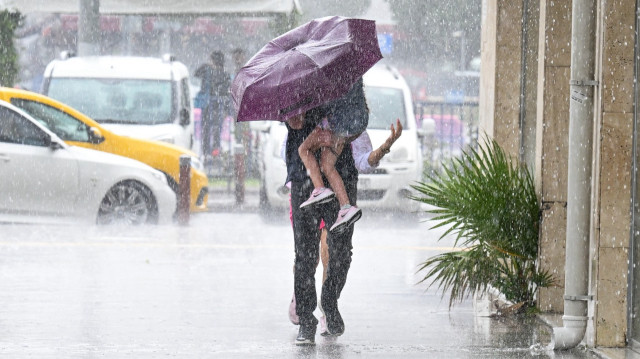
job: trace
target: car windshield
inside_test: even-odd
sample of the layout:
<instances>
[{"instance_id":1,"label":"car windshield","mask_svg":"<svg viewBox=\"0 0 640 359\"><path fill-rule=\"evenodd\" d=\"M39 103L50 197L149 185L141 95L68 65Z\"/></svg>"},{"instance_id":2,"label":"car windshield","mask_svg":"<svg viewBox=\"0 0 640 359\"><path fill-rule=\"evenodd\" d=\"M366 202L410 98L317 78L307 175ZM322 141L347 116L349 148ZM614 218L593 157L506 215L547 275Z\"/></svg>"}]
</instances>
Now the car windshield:
<instances>
[{"instance_id":1,"label":"car windshield","mask_svg":"<svg viewBox=\"0 0 640 359\"><path fill-rule=\"evenodd\" d=\"M388 129L391 124L395 122L396 119L400 119L402 125L406 127L406 111L402 89L383 87L365 86L365 94L370 112L369 117L368 129Z\"/></svg>"},{"instance_id":2,"label":"car windshield","mask_svg":"<svg viewBox=\"0 0 640 359\"><path fill-rule=\"evenodd\" d=\"M86 114L98 122L106 124L110 123L125 124L150 125L168 123L172 122L172 90L171 81L165 80L110 79L88 78L53 78L49 85L47 95L71 106Z\"/></svg>"},{"instance_id":3,"label":"car windshield","mask_svg":"<svg viewBox=\"0 0 640 359\"><path fill-rule=\"evenodd\" d=\"M82 122L60 110L51 106L39 102L17 98L12 98L11 103L25 111L40 123L53 132L64 141L68 141L89 142L89 133L88 126Z\"/></svg>"}]
</instances>

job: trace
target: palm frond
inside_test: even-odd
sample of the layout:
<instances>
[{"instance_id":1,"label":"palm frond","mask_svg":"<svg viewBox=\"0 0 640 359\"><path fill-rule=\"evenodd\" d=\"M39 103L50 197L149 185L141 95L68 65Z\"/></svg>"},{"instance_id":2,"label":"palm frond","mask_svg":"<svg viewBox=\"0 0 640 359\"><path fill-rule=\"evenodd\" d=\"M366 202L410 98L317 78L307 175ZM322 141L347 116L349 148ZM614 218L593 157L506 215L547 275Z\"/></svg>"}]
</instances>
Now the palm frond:
<instances>
[{"instance_id":1,"label":"palm frond","mask_svg":"<svg viewBox=\"0 0 640 359\"><path fill-rule=\"evenodd\" d=\"M514 162L495 141L485 138L483 145L476 149L471 148L465 151L440 173L428 175L427 181L412 186L416 193L411 199L430 205L432 209L426 211L433 215L431 229L440 228L446 229L439 239L454 235L454 246L466 250L440 254L429 259L422 264L419 271L427 271L422 281L429 280L439 283L439 289L445 292L450 291L450 304L485 288L490 285L499 289L511 300L532 302L536 288L547 286L552 282L552 277L546 273L539 272L535 267L538 245L538 235L540 211L533 178L527 168Z\"/></svg>"}]
</instances>

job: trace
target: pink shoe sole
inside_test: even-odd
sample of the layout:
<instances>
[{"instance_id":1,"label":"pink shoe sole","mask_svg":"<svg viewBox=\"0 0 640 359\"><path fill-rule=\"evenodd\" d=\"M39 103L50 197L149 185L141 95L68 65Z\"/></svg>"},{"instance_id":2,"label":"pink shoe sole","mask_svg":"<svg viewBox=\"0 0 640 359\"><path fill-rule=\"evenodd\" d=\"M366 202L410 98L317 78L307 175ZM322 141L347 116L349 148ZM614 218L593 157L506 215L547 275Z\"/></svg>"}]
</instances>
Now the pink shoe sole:
<instances>
[{"instance_id":1,"label":"pink shoe sole","mask_svg":"<svg viewBox=\"0 0 640 359\"><path fill-rule=\"evenodd\" d=\"M361 210L357 206L352 206L349 208L344 210L340 210L336 221L332 227L330 228L330 232L339 233L343 231L360 219L362 214Z\"/></svg>"},{"instance_id":2,"label":"pink shoe sole","mask_svg":"<svg viewBox=\"0 0 640 359\"><path fill-rule=\"evenodd\" d=\"M304 209L310 206L318 204L326 203L330 201L335 197L335 193L330 189L328 188L324 188L320 190L314 190L311 195L309 199L302 203L299 208Z\"/></svg>"}]
</instances>

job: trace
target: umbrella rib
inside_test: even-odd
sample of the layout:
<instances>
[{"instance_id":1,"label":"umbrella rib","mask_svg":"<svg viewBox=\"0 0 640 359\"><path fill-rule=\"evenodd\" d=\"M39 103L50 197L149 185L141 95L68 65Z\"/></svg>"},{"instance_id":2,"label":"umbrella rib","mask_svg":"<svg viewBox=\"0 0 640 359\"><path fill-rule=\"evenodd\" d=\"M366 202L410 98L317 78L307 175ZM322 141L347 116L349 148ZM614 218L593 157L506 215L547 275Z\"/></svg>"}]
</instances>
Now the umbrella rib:
<instances>
[{"instance_id":1,"label":"umbrella rib","mask_svg":"<svg viewBox=\"0 0 640 359\"><path fill-rule=\"evenodd\" d=\"M343 47L345 46L350 47L348 46L353 46L353 42L335 42L337 43L333 46L329 47L330 46L323 46L323 49L332 48ZM306 54L305 52L301 51L297 48L295 50L299 53L305 56L311 60L316 66L323 66L317 62L314 58ZM311 47L307 46L302 49L307 49Z\"/></svg>"},{"instance_id":2,"label":"umbrella rib","mask_svg":"<svg viewBox=\"0 0 640 359\"><path fill-rule=\"evenodd\" d=\"M327 33L331 31L337 27L342 21L346 21L346 18L343 18L339 21L337 21L331 24L333 25L329 28L328 29ZM316 34L314 33L318 30L319 26L317 26L313 28L315 29L313 30L317 30L310 34L309 35L309 31L311 31L311 29L309 29L308 34L309 36L306 38L310 38L312 34Z\"/></svg>"},{"instance_id":3,"label":"umbrella rib","mask_svg":"<svg viewBox=\"0 0 640 359\"><path fill-rule=\"evenodd\" d=\"M277 88L277 97L276 95L277 103L277 107L278 109L282 109L282 88L279 86ZM284 71L280 71L278 75L277 82L277 83L281 85L284 74Z\"/></svg>"}]
</instances>

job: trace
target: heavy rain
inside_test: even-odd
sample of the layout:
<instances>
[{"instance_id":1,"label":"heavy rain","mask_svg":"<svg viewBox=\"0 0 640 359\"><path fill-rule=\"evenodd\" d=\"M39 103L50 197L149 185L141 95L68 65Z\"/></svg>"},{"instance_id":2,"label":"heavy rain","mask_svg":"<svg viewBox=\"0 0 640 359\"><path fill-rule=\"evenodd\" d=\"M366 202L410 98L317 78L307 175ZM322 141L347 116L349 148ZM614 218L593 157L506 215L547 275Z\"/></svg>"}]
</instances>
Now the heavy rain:
<instances>
[{"instance_id":1,"label":"heavy rain","mask_svg":"<svg viewBox=\"0 0 640 359\"><path fill-rule=\"evenodd\" d=\"M634 21L592 5L572 4L571 0L506 3L482 0L0 0L0 333L0 356L11 358L135 357L294 358L620 358L634 354L639 330L636 272L636 195L635 82L633 49L637 41ZM622 31L622 41L597 40L606 31Z\"/></svg>"}]
</instances>

